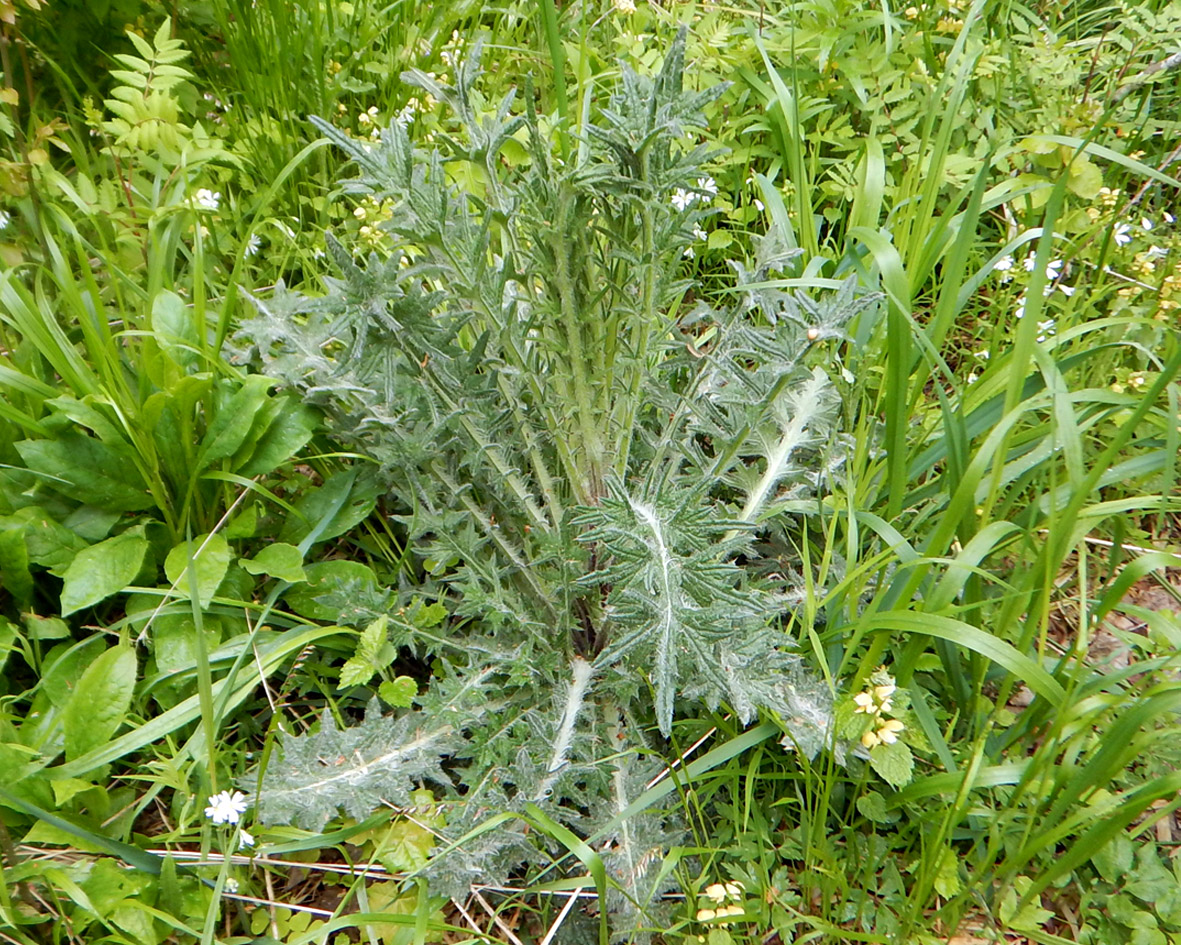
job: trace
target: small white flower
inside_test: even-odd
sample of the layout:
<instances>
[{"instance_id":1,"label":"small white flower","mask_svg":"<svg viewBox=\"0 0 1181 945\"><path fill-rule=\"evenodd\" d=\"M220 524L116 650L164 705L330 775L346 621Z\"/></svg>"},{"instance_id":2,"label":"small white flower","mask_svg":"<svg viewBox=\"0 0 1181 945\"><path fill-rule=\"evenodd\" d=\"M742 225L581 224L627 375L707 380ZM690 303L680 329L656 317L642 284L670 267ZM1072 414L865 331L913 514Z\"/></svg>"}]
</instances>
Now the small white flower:
<instances>
[{"instance_id":1,"label":"small white flower","mask_svg":"<svg viewBox=\"0 0 1181 945\"><path fill-rule=\"evenodd\" d=\"M10 225L11 217L6 211L0 210L0 230L6 229Z\"/></svg>"},{"instance_id":2,"label":"small white flower","mask_svg":"<svg viewBox=\"0 0 1181 945\"><path fill-rule=\"evenodd\" d=\"M218 210L221 197L220 193L211 191L205 188L197 189L195 197L196 204L200 209L212 211Z\"/></svg>"},{"instance_id":3,"label":"small white flower","mask_svg":"<svg viewBox=\"0 0 1181 945\"><path fill-rule=\"evenodd\" d=\"M1126 245L1132 241L1131 226L1126 223L1120 223L1115 226L1113 233L1113 237L1118 245Z\"/></svg>"},{"instance_id":4,"label":"small white flower","mask_svg":"<svg viewBox=\"0 0 1181 945\"><path fill-rule=\"evenodd\" d=\"M404 128L412 122L415 112L419 110L419 103L417 99L413 98L395 115L395 121Z\"/></svg>"},{"instance_id":5,"label":"small white flower","mask_svg":"<svg viewBox=\"0 0 1181 945\"><path fill-rule=\"evenodd\" d=\"M244 829L239 829L239 849L249 848L253 848L256 842L255 838L248 832Z\"/></svg>"},{"instance_id":6,"label":"small white flower","mask_svg":"<svg viewBox=\"0 0 1181 945\"><path fill-rule=\"evenodd\" d=\"M1168 255L1168 250L1152 244L1145 252L1146 259L1154 259L1163 258Z\"/></svg>"},{"instance_id":7,"label":"small white flower","mask_svg":"<svg viewBox=\"0 0 1181 945\"><path fill-rule=\"evenodd\" d=\"M765 211L765 206L763 202L759 199L755 198L753 202L757 210L761 213Z\"/></svg>"},{"instance_id":8,"label":"small white flower","mask_svg":"<svg viewBox=\"0 0 1181 945\"><path fill-rule=\"evenodd\" d=\"M1007 255L1000 258L994 265L994 269L1000 271L1007 271L1013 268L1014 262L1012 255Z\"/></svg>"},{"instance_id":9,"label":"small white flower","mask_svg":"<svg viewBox=\"0 0 1181 945\"><path fill-rule=\"evenodd\" d=\"M244 250L244 255L248 257L256 255L261 247L261 240L258 234L252 234L248 240Z\"/></svg>"},{"instance_id":10,"label":"small white flower","mask_svg":"<svg viewBox=\"0 0 1181 945\"><path fill-rule=\"evenodd\" d=\"M1055 320L1051 318L1038 323L1039 333L1035 340L1040 343L1045 341L1048 337L1055 334L1055 328L1056 324Z\"/></svg>"},{"instance_id":11,"label":"small white flower","mask_svg":"<svg viewBox=\"0 0 1181 945\"><path fill-rule=\"evenodd\" d=\"M979 376L973 372L968 374L967 379L967 384L971 385L977 382Z\"/></svg>"},{"instance_id":12,"label":"small white flower","mask_svg":"<svg viewBox=\"0 0 1181 945\"><path fill-rule=\"evenodd\" d=\"M695 239L701 241L708 240L708 235L700 225L695 225L692 234Z\"/></svg>"},{"instance_id":13,"label":"small white flower","mask_svg":"<svg viewBox=\"0 0 1181 945\"><path fill-rule=\"evenodd\" d=\"M236 824L249 805L246 795L239 791L232 792L224 791L209 798L209 805L205 810L206 817L212 819L215 824Z\"/></svg>"},{"instance_id":14,"label":"small white flower","mask_svg":"<svg viewBox=\"0 0 1181 945\"><path fill-rule=\"evenodd\" d=\"M689 208L698 199L698 195L682 188L677 188L672 195L670 199L672 205L677 212L682 212Z\"/></svg>"},{"instance_id":15,"label":"small white flower","mask_svg":"<svg viewBox=\"0 0 1181 945\"><path fill-rule=\"evenodd\" d=\"M898 739L898 734L906 728L903 723L897 720L888 720L881 725L876 734L881 743L889 745L895 743Z\"/></svg>"},{"instance_id":16,"label":"small white flower","mask_svg":"<svg viewBox=\"0 0 1181 945\"><path fill-rule=\"evenodd\" d=\"M1153 221L1146 217L1143 217L1140 224L1141 228L1145 231L1150 231L1153 229L1154 225Z\"/></svg>"},{"instance_id":17,"label":"small white flower","mask_svg":"<svg viewBox=\"0 0 1181 945\"><path fill-rule=\"evenodd\" d=\"M1026 300L1025 296L1021 296L1017 301L1017 305L1015 309L1015 318L1022 319L1025 313Z\"/></svg>"},{"instance_id":18,"label":"small white flower","mask_svg":"<svg viewBox=\"0 0 1181 945\"><path fill-rule=\"evenodd\" d=\"M1163 218L1166 223L1171 224L1175 222L1175 216L1168 212L1163 212Z\"/></svg>"},{"instance_id":19,"label":"small white flower","mask_svg":"<svg viewBox=\"0 0 1181 945\"><path fill-rule=\"evenodd\" d=\"M636 6L634 0L613 0L613 5L616 12L627 15L636 13Z\"/></svg>"},{"instance_id":20,"label":"small white flower","mask_svg":"<svg viewBox=\"0 0 1181 945\"><path fill-rule=\"evenodd\" d=\"M238 880L232 877L228 877L225 882L224 887L224 892L231 894L237 894L240 888L240 885Z\"/></svg>"},{"instance_id":21,"label":"small white flower","mask_svg":"<svg viewBox=\"0 0 1181 945\"><path fill-rule=\"evenodd\" d=\"M697 187L706 192L712 197L718 195L718 189L716 183L712 177L707 176L697 179Z\"/></svg>"}]
</instances>

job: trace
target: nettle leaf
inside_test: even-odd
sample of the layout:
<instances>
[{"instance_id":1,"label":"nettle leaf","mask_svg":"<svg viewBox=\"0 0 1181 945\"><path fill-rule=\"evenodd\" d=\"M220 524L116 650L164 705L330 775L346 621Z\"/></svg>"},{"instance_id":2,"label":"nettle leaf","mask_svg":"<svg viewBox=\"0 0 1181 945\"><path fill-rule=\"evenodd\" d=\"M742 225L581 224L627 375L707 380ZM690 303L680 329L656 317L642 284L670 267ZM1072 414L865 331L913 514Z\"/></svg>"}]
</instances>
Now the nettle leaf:
<instances>
[{"instance_id":1,"label":"nettle leaf","mask_svg":"<svg viewBox=\"0 0 1181 945\"><path fill-rule=\"evenodd\" d=\"M92 605L122 590L133 581L142 566L149 544L138 529L121 534L80 551L66 570L61 598L62 615L65 616Z\"/></svg>"},{"instance_id":2,"label":"nettle leaf","mask_svg":"<svg viewBox=\"0 0 1181 945\"><path fill-rule=\"evenodd\" d=\"M383 681L377 690L381 699L389 705L396 708L409 708L418 694L418 685L410 676L398 676L392 681Z\"/></svg>"},{"instance_id":3,"label":"nettle leaf","mask_svg":"<svg viewBox=\"0 0 1181 945\"><path fill-rule=\"evenodd\" d=\"M344 688L367 683L375 673L383 669L391 663L396 654L393 647L388 642L388 617L383 615L371 623L360 635L355 655L346 662L340 672L340 686Z\"/></svg>"},{"instance_id":4,"label":"nettle leaf","mask_svg":"<svg viewBox=\"0 0 1181 945\"><path fill-rule=\"evenodd\" d=\"M879 744L870 751L870 764L874 771L895 789L899 789L910 783L913 776L913 756L909 747L903 741L897 741L891 744Z\"/></svg>"},{"instance_id":5,"label":"nettle leaf","mask_svg":"<svg viewBox=\"0 0 1181 945\"><path fill-rule=\"evenodd\" d=\"M409 807L420 782L425 778L447 786L450 782L439 763L459 747L461 739L448 721L412 714L396 718L383 717L375 699L366 711L364 721L350 728L339 729L328 710L323 714L319 731L304 736L283 735L264 773L262 789L255 806L263 823L288 823L317 832L341 809L349 816L361 821L383 803ZM248 777L241 782L246 790L254 787L255 781Z\"/></svg>"}]
</instances>

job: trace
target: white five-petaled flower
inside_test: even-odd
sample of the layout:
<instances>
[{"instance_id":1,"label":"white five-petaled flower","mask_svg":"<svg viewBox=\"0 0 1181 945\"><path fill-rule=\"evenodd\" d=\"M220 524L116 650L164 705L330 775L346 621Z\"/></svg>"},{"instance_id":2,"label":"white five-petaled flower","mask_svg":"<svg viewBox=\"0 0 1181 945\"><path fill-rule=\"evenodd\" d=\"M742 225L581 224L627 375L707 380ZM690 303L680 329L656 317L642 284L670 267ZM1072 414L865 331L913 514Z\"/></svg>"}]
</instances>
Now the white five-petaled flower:
<instances>
[{"instance_id":1,"label":"white five-petaled flower","mask_svg":"<svg viewBox=\"0 0 1181 945\"><path fill-rule=\"evenodd\" d=\"M209 805L205 810L205 815L216 824L237 824L249 804L248 798L240 791L232 792L224 791L209 798Z\"/></svg>"},{"instance_id":2,"label":"white five-petaled flower","mask_svg":"<svg viewBox=\"0 0 1181 945\"><path fill-rule=\"evenodd\" d=\"M261 247L261 240L258 234L252 234L248 240L244 250L244 255L248 257L256 255Z\"/></svg>"},{"instance_id":3,"label":"white five-petaled flower","mask_svg":"<svg viewBox=\"0 0 1181 945\"><path fill-rule=\"evenodd\" d=\"M682 212L687 209L698 199L698 195L682 188L677 188L672 195L670 199L672 205L677 211Z\"/></svg>"},{"instance_id":4,"label":"white five-petaled flower","mask_svg":"<svg viewBox=\"0 0 1181 945\"><path fill-rule=\"evenodd\" d=\"M256 841L252 834L251 834L244 829L239 829L239 849L249 848L253 848Z\"/></svg>"},{"instance_id":5,"label":"white five-petaled flower","mask_svg":"<svg viewBox=\"0 0 1181 945\"><path fill-rule=\"evenodd\" d=\"M697 179L697 187L707 193L712 197L718 195L718 189L716 183L713 178L709 176L705 176Z\"/></svg>"},{"instance_id":6,"label":"white five-petaled flower","mask_svg":"<svg viewBox=\"0 0 1181 945\"><path fill-rule=\"evenodd\" d=\"M195 200L198 207L205 210L214 211L218 209L221 196L219 192L214 192L205 188L197 189Z\"/></svg>"},{"instance_id":7,"label":"white five-petaled flower","mask_svg":"<svg viewBox=\"0 0 1181 945\"><path fill-rule=\"evenodd\" d=\"M1131 242L1132 238L1131 225L1126 223L1120 223L1115 226L1113 233L1113 237L1118 245L1125 245Z\"/></svg>"}]
</instances>

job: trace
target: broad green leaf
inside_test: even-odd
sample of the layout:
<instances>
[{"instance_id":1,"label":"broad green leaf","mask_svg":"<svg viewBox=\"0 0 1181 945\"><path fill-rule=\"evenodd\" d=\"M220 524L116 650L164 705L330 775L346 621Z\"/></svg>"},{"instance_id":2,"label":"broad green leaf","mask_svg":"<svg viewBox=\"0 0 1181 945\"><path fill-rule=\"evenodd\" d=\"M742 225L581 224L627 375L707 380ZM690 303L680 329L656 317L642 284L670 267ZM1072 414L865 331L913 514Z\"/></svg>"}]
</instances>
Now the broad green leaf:
<instances>
[{"instance_id":1,"label":"broad green leaf","mask_svg":"<svg viewBox=\"0 0 1181 945\"><path fill-rule=\"evenodd\" d=\"M52 617L41 617L32 613L25 615L24 622L31 638L42 641L47 640L64 639L71 636L69 626L63 619Z\"/></svg>"},{"instance_id":2,"label":"broad green leaf","mask_svg":"<svg viewBox=\"0 0 1181 945\"><path fill-rule=\"evenodd\" d=\"M46 657L43 666L43 674L37 689L45 694L50 704L58 708L65 708L76 690L78 681L84 671L105 648L102 636L95 635L73 644L55 646Z\"/></svg>"},{"instance_id":3,"label":"broad green leaf","mask_svg":"<svg viewBox=\"0 0 1181 945\"><path fill-rule=\"evenodd\" d=\"M908 746L899 740L891 744L879 744L870 751L870 763L873 770L889 784L896 789L903 787L909 783L913 775L913 757Z\"/></svg>"},{"instance_id":4,"label":"broad green leaf","mask_svg":"<svg viewBox=\"0 0 1181 945\"><path fill-rule=\"evenodd\" d=\"M12 651L17 638L17 630L15 626L5 618L0 617L0 672L2 672L7 661L9 655Z\"/></svg>"},{"instance_id":5,"label":"broad green leaf","mask_svg":"<svg viewBox=\"0 0 1181 945\"><path fill-rule=\"evenodd\" d=\"M206 609L225 575L228 567L234 556L225 538L218 533L196 537L188 542L181 542L169 552L165 561L165 575L175 588L177 594L187 599L192 594L192 580L188 572L189 563L192 558L199 607Z\"/></svg>"},{"instance_id":6,"label":"broad green leaf","mask_svg":"<svg viewBox=\"0 0 1181 945\"><path fill-rule=\"evenodd\" d=\"M316 620L335 620L339 615L335 609L320 602L316 599L334 591L338 592L348 585L358 586L364 590L376 592L378 588L376 576L370 568L358 562L342 560L331 560L310 565L305 568L307 583L288 590L284 596L287 606L299 615Z\"/></svg>"},{"instance_id":7,"label":"broad green leaf","mask_svg":"<svg viewBox=\"0 0 1181 945\"><path fill-rule=\"evenodd\" d=\"M244 443L251 430L256 414L266 400L269 388L274 385L274 381L262 375L250 375L241 382L242 386L226 400L219 404L215 416L209 426L198 454L197 467L203 469L233 455Z\"/></svg>"},{"instance_id":8,"label":"broad green leaf","mask_svg":"<svg viewBox=\"0 0 1181 945\"><path fill-rule=\"evenodd\" d=\"M320 487L311 491L295 504L300 515L288 517L280 536L281 541L298 544L324 516L333 514L317 537L316 541L323 541L344 533L366 518L374 508L380 490L373 477L360 475L354 470L332 476Z\"/></svg>"},{"instance_id":9,"label":"broad green leaf","mask_svg":"<svg viewBox=\"0 0 1181 945\"><path fill-rule=\"evenodd\" d=\"M187 367L196 360L199 340L194 321L182 299L174 292L162 289L152 302L151 323L158 342L176 364Z\"/></svg>"},{"instance_id":10,"label":"broad green leaf","mask_svg":"<svg viewBox=\"0 0 1181 945\"><path fill-rule=\"evenodd\" d=\"M145 538L133 532L126 532L80 551L66 570L61 598L62 616L67 615L94 604L119 591L131 583L142 566L149 544Z\"/></svg>"},{"instance_id":11,"label":"broad green leaf","mask_svg":"<svg viewBox=\"0 0 1181 945\"><path fill-rule=\"evenodd\" d=\"M295 546L282 542L278 542L265 547L251 559L243 559L240 563L242 568L252 575L266 574L294 584L308 580L302 564L303 557Z\"/></svg>"},{"instance_id":12,"label":"broad green leaf","mask_svg":"<svg viewBox=\"0 0 1181 945\"><path fill-rule=\"evenodd\" d=\"M83 673L72 696L63 713L66 759L71 761L108 742L123 723L130 707L136 680L136 656L131 646L119 645L104 651Z\"/></svg>"},{"instance_id":13,"label":"broad green leaf","mask_svg":"<svg viewBox=\"0 0 1181 945\"><path fill-rule=\"evenodd\" d=\"M169 674L193 670L197 664L197 630L192 614L168 614L157 617L151 628L152 652L155 658L157 669L162 673ZM222 623L216 615L205 615L202 620L203 630L206 636L206 650L211 653L222 640Z\"/></svg>"},{"instance_id":14,"label":"broad green leaf","mask_svg":"<svg viewBox=\"0 0 1181 945\"><path fill-rule=\"evenodd\" d=\"M29 570L29 557L23 529L17 528L0 529L0 586L12 596L20 608L27 608L30 604L34 588L33 577Z\"/></svg>"},{"instance_id":15,"label":"broad green leaf","mask_svg":"<svg viewBox=\"0 0 1181 945\"><path fill-rule=\"evenodd\" d=\"M52 440L24 440L15 446L28 468L41 474L49 486L72 500L118 512L145 510L155 506L155 502L133 464L129 463L126 457L98 440L73 431L65 431Z\"/></svg>"},{"instance_id":16,"label":"broad green leaf","mask_svg":"<svg viewBox=\"0 0 1181 945\"><path fill-rule=\"evenodd\" d=\"M286 396L272 398L277 413L259 434L254 443L245 445L235 458L235 468L242 475L249 478L270 473L296 455L311 439L318 421L318 415L309 407Z\"/></svg>"},{"instance_id":17,"label":"broad green leaf","mask_svg":"<svg viewBox=\"0 0 1181 945\"><path fill-rule=\"evenodd\" d=\"M30 506L19 510L3 521L4 525L19 523L23 531L29 559L32 562L60 574L65 570L78 552L87 547L87 543L70 528L54 520L52 516L39 506Z\"/></svg>"}]
</instances>

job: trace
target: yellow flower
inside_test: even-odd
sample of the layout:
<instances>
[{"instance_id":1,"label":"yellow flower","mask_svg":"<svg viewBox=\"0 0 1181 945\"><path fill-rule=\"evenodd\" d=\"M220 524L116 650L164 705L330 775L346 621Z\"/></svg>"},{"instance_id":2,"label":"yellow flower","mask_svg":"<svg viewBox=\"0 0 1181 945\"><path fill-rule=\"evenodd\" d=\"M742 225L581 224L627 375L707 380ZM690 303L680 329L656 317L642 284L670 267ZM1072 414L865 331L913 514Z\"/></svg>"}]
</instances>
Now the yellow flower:
<instances>
[{"instance_id":1,"label":"yellow flower","mask_svg":"<svg viewBox=\"0 0 1181 945\"><path fill-rule=\"evenodd\" d=\"M888 720L883 723L876 733L877 738L884 744L894 744L898 739L898 733L902 732L905 727L902 722L895 720Z\"/></svg>"},{"instance_id":2,"label":"yellow flower","mask_svg":"<svg viewBox=\"0 0 1181 945\"><path fill-rule=\"evenodd\" d=\"M727 892L725 886L719 882L706 887L704 891L704 895L715 903L721 903L727 898Z\"/></svg>"}]
</instances>

